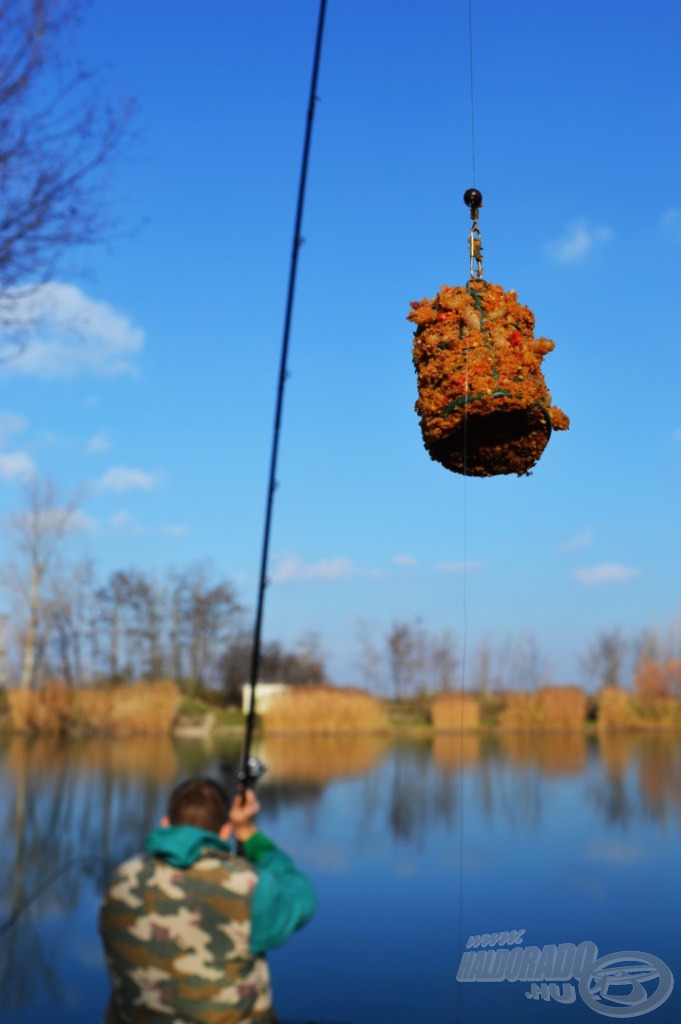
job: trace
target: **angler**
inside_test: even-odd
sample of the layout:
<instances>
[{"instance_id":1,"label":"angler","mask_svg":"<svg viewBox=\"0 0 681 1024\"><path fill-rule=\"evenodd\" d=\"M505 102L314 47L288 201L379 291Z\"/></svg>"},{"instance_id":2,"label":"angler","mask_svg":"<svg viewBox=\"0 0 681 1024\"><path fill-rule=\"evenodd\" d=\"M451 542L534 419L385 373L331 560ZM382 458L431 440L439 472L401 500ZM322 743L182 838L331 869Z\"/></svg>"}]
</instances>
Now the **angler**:
<instances>
[{"instance_id":1,"label":"angler","mask_svg":"<svg viewBox=\"0 0 681 1024\"><path fill-rule=\"evenodd\" d=\"M107 889L99 919L112 988L105 1024L166 1024L171 1019L191 1020L197 1024L212 1024L217 1019L239 1024L274 1024L269 973L264 951L280 946L312 917L317 902L311 884L287 856L253 824L260 807L252 788L230 803L223 787L211 779L194 778L182 783L170 796L167 815L146 839L146 852L119 865ZM235 837L244 856L236 856L230 844Z\"/></svg>"}]
</instances>

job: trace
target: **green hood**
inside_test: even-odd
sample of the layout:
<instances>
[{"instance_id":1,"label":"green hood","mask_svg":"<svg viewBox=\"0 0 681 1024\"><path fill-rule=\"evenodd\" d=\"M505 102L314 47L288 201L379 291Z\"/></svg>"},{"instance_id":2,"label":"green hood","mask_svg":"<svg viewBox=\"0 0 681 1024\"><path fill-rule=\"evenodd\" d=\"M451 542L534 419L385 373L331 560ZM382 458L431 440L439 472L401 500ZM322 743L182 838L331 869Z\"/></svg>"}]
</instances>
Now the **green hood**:
<instances>
[{"instance_id":1,"label":"green hood","mask_svg":"<svg viewBox=\"0 0 681 1024\"><path fill-rule=\"evenodd\" d=\"M224 852L231 853L231 847L215 833L192 826L184 825L180 826L160 826L151 831L146 839L145 846L147 851L165 860L174 867L187 868L194 864L199 858L204 848L211 847Z\"/></svg>"}]
</instances>

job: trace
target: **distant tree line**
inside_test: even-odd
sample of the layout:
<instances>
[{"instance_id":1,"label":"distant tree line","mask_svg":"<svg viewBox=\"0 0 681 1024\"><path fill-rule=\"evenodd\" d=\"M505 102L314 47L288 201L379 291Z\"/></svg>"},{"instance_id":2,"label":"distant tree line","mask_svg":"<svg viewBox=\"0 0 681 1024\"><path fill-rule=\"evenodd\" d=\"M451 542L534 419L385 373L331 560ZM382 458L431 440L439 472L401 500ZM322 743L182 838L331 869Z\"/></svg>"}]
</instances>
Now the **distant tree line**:
<instances>
[{"instance_id":1,"label":"distant tree line","mask_svg":"<svg viewBox=\"0 0 681 1024\"><path fill-rule=\"evenodd\" d=\"M92 562L68 558L70 538L83 523L76 500L61 502L52 483L35 477L25 487L23 505L4 521L10 554L0 569L0 581L10 602L10 613L0 617L0 680L27 688L40 686L46 679L59 679L69 686L122 684L135 679L173 678L188 694L219 694L227 702L239 702L242 684L248 680L251 655L250 617L229 580L216 577L204 562L158 576L136 568L116 571L99 580ZM449 631L432 631L420 619L396 620L382 636L364 620L357 621L355 667L361 684L376 694L403 700L463 687L486 696L508 690L532 691L553 682L550 663L532 633L495 642L485 637L474 646ZM586 646L580 660L583 681L590 690L616 686L632 689L640 697L681 698L681 629L671 629L664 635L652 629L629 637L617 629L599 632ZM259 679L299 685L315 684L327 680L325 660L315 636L306 636L293 650L271 640L262 647Z\"/></svg>"},{"instance_id":2,"label":"distant tree line","mask_svg":"<svg viewBox=\"0 0 681 1024\"><path fill-rule=\"evenodd\" d=\"M400 700L416 698L427 694L464 688L485 694L507 689L532 690L550 681L550 670L535 638L527 633L497 644L485 637L474 647L467 648L463 640L450 630L434 631L427 628L420 619L394 621L381 638L364 620L357 621L357 653L356 666L364 685L375 691Z\"/></svg>"},{"instance_id":3,"label":"distant tree line","mask_svg":"<svg viewBox=\"0 0 681 1024\"><path fill-rule=\"evenodd\" d=\"M529 692L554 683L550 660L533 634L526 633L496 641L486 636L466 649L463 639L448 631L431 631L417 618L394 621L382 637L364 621L359 619L356 629L357 654L356 667L364 686L378 693L398 699L412 699L432 693L464 688L484 695L491 695L513 690ZM602 631L587 643L579 659L581 681L587 690L599 690L605 687L621 687L632 691L639 697L681 698L681 628L671 628L665 633L650 628L628 636L618 629Z\"/></svg>"},{"instance_id":4,"label":"distant tree line","mask_svg":"<svg viewBox=\"0 0 681 1024\"><path fill-rule=\"evenodd\" d=\"M681 699L681 628L672 626L665 633L651 628L627 637L619 628L600 632L587 646L585 653L581 660L582 669L588 680L600 688L611 686L631 689L640 698L672 698Z\"/></svg>"},{"instance_id":5,"label":"distant tree line","mask_svg":"<svg viewBox=\"0 0 681 1024\"><path fill-rule=\"evenodd\" d=\"M204 562L158 576L135 568L111 573L100 581L92 561L68 559L69 539L82 521L75 501L60 503L52 483L35 478L25 488L24 503L5 523L11 555L0 569L0 580L10 601L11 612L4 617L1 643L4 680L27 688L38 687L47 679L57 679L69 686L122 684L132 680L172 678L189 694L218 693L227 701L239 702L242 684L249 678L251 640L246 611L229 581L215 576ZM293 651L272 640L263 646L260 664L260 678L299 684L321 683L326 675L323 657L315 637L306 637Z\"/></svg>"}]
</instances>

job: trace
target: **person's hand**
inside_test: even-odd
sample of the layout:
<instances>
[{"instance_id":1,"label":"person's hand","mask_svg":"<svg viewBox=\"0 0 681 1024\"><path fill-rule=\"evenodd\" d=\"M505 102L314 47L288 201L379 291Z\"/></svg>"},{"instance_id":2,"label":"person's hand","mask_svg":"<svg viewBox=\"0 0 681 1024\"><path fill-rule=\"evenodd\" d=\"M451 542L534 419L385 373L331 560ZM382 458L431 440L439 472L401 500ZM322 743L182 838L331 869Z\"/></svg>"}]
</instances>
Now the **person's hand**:
<instances>
[{"instance_id":1,"label":"person's hand","mask_svg":"<svg viewBox=\"0 0 681 1024\"><path fill-rule=\"evenodd\" d=\"M246 789L244 796L237 794L231 806L229 817L229 821L233 828L233 832L237 840L242 843L246 842L258 831L253 821L261 809L253 789Z\"/></svg>"}]
</instances>

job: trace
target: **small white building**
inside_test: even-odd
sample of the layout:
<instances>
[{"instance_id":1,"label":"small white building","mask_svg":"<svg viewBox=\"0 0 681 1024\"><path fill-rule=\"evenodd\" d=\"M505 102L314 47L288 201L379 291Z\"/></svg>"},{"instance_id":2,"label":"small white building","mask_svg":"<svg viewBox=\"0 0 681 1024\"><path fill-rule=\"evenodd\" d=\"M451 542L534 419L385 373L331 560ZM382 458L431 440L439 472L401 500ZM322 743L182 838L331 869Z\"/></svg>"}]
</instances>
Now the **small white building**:
<instances>
[{"instance_id":1,"label":"small white building","mask_svg":"<svg viewBox=\"0 0 681 1024\"><path fill-rule=\"evenodd\" d=\"M263 682L258 681L255 688L255 711L257 715L266 715L270 709L273 702L282 694L288 691L290 688L287 684L263 681ZM250 708L251 692L251 685L248 683L242 685L242 710L244 714L248 714Z\"/></svg>"}]
</instances>

